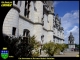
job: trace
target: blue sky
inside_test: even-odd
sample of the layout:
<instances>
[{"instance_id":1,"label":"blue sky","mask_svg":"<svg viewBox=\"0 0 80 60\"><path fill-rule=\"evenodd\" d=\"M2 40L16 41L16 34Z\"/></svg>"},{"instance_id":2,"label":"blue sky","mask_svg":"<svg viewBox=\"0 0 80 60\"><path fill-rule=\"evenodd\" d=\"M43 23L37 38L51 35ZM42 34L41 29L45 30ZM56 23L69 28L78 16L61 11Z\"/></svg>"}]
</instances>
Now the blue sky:
<instances>
[{"instance_id":1,"label":"blue sky","mask_svg":"<svg viewBox=\"0 0 80 60\"><path fill-rule=\"evenodd\" d=\"M65 37L64 35L65 43L68 43L68 37L70 32L72 32L73 35L75 39L75 43L79 44L79 2L77 1L54 1L53 6L54 6L55 14L58 14L61 19L62 26L64 27L64 33Z\"/></svg>"}]
</instances>

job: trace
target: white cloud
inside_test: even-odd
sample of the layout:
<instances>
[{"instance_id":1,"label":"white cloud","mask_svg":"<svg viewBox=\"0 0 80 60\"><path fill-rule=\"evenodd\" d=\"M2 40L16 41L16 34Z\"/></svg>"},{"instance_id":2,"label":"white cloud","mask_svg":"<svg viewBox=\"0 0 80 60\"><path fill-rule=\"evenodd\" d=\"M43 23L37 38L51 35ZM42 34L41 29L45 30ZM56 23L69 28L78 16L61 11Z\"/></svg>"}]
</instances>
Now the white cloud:
<instances>
[{"instance_id":1,"label":"white cloud","mask_svg":"<svg viewBox=\"0 0 80 60\"><path fill-rule=\"evenodd\" d=\"M72 27L72 25L80 23L79 22L79 11L78 10L73 12L67 13L62 17L61 18L62 22L61 20L62 24L62 25L64 28L66 30L71 27Z\"/></svg>"},{"instance_id":2,"label":"white cloud","mask_svg":"<svg viewBox=\"0 0 80 60\"><path fill-rule=\"evenodd\" d=\"M70 34L71 31L75 39L75 43L79 44L79 30L78 26L74 26L71 30L68 30L65 36L65 39L68 44L68 38Z\"/></svg>"},{"instance_id":3,"label":"white cloud","mask_svg":"<svg viewBox=\"0 0 80 60\"><path fill-rule=\"evenodd\" d=\"M78 26L73 26L75 27L71 30L67 32L75 32L73 31L78 32L75 30L78 30Z\"/></svg>"},{"instance_id":4,"label":"white cloud","mask_svg":"<svg viewBox=\"0 0 80 60\"><path fill-rule=\"evenodd\" d=\"M79 43L79 25L78 27L79 23L79 10L75 10L77 11L72 11L68 13L67 13L62 17L61 18L62 22L61 20L62 25L64 28L65 40L66 43L68 43L68 37L71 31L72 33L75 38L75 42L79 44L78 41Z\"/></svg>"}]
</instances>

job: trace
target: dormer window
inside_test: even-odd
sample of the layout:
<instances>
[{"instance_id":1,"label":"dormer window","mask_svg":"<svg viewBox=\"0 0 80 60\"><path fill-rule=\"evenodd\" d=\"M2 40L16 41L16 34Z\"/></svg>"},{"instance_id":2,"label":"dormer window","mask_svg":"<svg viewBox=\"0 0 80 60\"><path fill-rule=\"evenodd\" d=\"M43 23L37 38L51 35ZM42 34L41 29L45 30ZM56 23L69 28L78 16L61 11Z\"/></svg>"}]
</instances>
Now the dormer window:
<instances>
[{"instance_id":1,"label":"dormer window","mask_svg":"<svg viewBox=\"0 0 80 60\"><path fill-rule=\"evenodd\" d=\"M25 7L24 12L24 16L26 16L27 12L26 5L27 7L27 1L25 1Z\"/></svg>"}]
</instances>

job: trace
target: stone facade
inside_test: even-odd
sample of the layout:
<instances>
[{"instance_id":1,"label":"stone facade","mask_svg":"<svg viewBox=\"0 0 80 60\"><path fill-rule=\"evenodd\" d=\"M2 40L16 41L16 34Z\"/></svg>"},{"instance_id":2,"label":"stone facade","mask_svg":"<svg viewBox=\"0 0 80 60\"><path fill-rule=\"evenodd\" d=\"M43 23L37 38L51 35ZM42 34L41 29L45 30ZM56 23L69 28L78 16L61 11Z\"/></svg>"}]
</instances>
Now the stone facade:
<instances>
[{"instance_id":1,"label":"stone facade","mask_svg":"<svg viewBox=\"0 0 80 60\"><path fill-rule=\"evenodd\" d=\"M11 8L9 12L7 14L4 20L3 27L3 34L7 34L9 36L14 36L16 37L23 36L23 32L25 29L30 31L29 34L30 32L30 36L36 35L34 36L36 36L36 40L42 42L40 43L45 43L51 41L57 43L62 43L60 44L64 43L64 31L62 26L61 28L61 19L59 19L58 15L56 15L54 14L53 1L13 1L13 8ZM44 40L41 40L42 39Z\"/></svg>"}]
</instances>

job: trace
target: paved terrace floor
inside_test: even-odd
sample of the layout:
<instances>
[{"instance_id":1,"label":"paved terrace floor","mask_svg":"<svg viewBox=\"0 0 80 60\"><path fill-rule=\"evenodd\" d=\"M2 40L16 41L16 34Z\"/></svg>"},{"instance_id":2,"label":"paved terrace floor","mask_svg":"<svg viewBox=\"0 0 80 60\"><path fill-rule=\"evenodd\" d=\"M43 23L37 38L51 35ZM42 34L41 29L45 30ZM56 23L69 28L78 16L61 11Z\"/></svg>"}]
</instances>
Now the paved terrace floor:
<instances>
[{"instance_id":1,"label":"paved terrace floor","mask_svg":"<svg viewBox=\"0 0 80 60\"><path fill-rule=\"evenodd\" d=\"M62 55L54 55L54 57L75 57L80 53L78 52L64 52L64 54ZM40 55L40 57L47 57L47 55L45 53L44 55Z\"/></svg>"},{"instance_id":2,"label":"paved terrace floor","mask_svg":"<svg viewBox=\"0 0 80 60\"><path fill-rule=\"evenodd\" d=\"M54 57L75 57L80 53L78 52L66 52L62 55L54 55Z\"/></svg>"}]
</instances>

